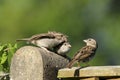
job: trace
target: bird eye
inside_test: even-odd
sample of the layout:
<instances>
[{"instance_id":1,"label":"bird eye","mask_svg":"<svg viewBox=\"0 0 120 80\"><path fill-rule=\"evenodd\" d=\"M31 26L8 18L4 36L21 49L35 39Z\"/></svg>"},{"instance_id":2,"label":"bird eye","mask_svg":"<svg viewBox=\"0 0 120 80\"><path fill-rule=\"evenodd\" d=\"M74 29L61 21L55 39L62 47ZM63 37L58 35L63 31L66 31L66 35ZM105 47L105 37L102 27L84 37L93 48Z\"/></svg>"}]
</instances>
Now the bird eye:
<instances>
[{"instance_id":1,"label":"bird eye","mask_svg":"<svg viewBox=\"0 0 120 80\"><path fill-rule=\"evenodd\" d=\"M91 39L88 40L91 41Z\"/></svg>"}]
</instances>

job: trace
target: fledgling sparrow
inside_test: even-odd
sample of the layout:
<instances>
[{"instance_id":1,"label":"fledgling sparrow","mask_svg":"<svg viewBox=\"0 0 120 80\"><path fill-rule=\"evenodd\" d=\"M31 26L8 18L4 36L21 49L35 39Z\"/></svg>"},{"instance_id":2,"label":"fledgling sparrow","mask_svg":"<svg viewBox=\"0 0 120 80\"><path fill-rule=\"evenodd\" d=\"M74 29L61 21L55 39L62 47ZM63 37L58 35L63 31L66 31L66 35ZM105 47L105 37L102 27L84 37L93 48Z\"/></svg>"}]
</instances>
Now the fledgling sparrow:
<instances>
[{"instance_id":1,"label":"fledgling sparrow","mask_svg":"<svg viewBox=\"0 0 120 80\"><path fill-rule=\"evenodd\" d=\"M29 38L19 39L16 41L26 41L30 43L35 45L44 49L51 50L53 50L54 47L64 42L67 42L67 36L61 33L53 31L49 31L48 33L45 33L34 35L33 36Z\"/></svg>"},{"instance_id":2,"label":"fledgling sparrow","mask_svg":"<svg viewBox=\"0 0 120 80\"><path fill-rule=\"evenodd\" d=\"M83 40L86 44L86 46L82 47L74 56L72 60L70 61L66 67L70 68L77 62L89 62L94 56L97 48L97 44L96 40L92 39L93 38L89 38L85 40Z\"/></svg>"},{"instance_id":3,"label":"fledgling sparrow","mask_svg":"<svg viewBox=\"0 0 120 80\"><path fill-rule=\"evenodd\" d=\"M70 51L71 47L70 43L66 42L64 42L60 44L54 48L56 53L62 56L66 55L69 51Z\"/></svg>"}]
</instances>

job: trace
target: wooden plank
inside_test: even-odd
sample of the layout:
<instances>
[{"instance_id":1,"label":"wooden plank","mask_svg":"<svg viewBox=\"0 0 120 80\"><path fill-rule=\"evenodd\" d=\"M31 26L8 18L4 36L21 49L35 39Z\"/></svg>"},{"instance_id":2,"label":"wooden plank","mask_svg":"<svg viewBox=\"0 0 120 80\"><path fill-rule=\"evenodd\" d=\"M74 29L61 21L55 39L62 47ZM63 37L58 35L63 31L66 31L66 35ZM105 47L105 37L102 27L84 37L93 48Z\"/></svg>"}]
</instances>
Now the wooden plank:
<instances>
[{"instance_id":1,"label":"wooden plank","mask_svg":"<svg viewBox=\"0 0 120 80\"><path fill-rule=\"evenodd\" d=\"M100 77L105 77L105 76L109 77L114 76L115 77L116 76L120 76L120 66L93 66L89 67L81 68L81 69L77 67L74 67L70 69L68 68L60 69L58 73L58 78L62 78L75 77L95 77L93 76Z\"/></svg>"},{"instance_id":2,"label":"wooden plank","mask_svg":"<svg viewBox=\"0 0 120 80\"><path fill-rule=\"evenodd\" d=\"M99 78L97 77L93 77L91 78L84 78L79 80L99 80Z\"/></svg>"},{"instance_id":3,"label":"wooden plank","mask_svg":"<svg viewBox=\"0 0 120 80\"><path fill-rule=\"evenodd\" d=\"M80 78L76 77L78 78L74 77L76 78L63 78L59 80L101 80L97 77L85 78Z\"/></svg>"},{"instance_id":4,"label":"wooden plank","mask_svg":"<svg viewBox=\"0 0 120 80\"><path fill-rule=\"evenodd\" d=\"M61 80L82 80L78 78L61 78L63 79L58 79Z\"/></svg>"},{"instance_id":5,"label":"wooden plank","mask_svg":"<svg viewBox=\"0 0 120 80\"><path fill-rule=\"evenodd\" d=\"M110 79L105 79L108 80L120 80L120 78L108 78Z\"/></svg>"}]
</instances>

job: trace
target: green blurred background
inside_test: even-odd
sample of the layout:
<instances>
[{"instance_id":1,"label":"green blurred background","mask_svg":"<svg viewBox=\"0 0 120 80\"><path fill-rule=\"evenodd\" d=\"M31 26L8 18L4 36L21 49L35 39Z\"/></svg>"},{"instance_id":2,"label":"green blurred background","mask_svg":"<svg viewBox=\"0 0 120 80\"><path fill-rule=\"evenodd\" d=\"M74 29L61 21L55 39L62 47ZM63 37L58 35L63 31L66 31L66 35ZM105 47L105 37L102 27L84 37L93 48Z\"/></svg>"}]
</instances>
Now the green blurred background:
<instances>
[{"instance_id":1,"label":"green blurred background","mask_svg":"<svg viewBox=\"0 0 120 80\"><path fill-rule=\"evenodd\" d=\"M95 58L89 63L92 65L119 65L120 63L120 0L0 0L0 43L16 43L15 40L18 39L22 38L29 37L32 35L49 31L56 31L61 32L69 36L69 40L72 46L72 48L69 54L68 55L72 57L75 52L80 48L85 45L82 40L91 37L96 39L98 43L99 46ZM19 43L20 46L23 43Z\"/></svg>"}]
</instances>

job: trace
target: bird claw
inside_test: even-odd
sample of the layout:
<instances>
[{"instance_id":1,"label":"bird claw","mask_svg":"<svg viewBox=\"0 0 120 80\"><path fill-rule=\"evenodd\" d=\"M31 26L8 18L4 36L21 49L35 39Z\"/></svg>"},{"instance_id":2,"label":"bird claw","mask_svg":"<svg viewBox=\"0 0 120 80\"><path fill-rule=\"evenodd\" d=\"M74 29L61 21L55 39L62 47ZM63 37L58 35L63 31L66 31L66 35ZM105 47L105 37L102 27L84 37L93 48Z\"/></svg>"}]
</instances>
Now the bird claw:
<instances>
[{"instance_id":1,"label":"bird claw","mask_svg":"<svg viewBox=\"0 0 120 80\"><path fill-rule=\"evenodd\" d=\"M78 61L77 63L77 67L80 67L80 63Z\"/></svg>"}]
</instances>

